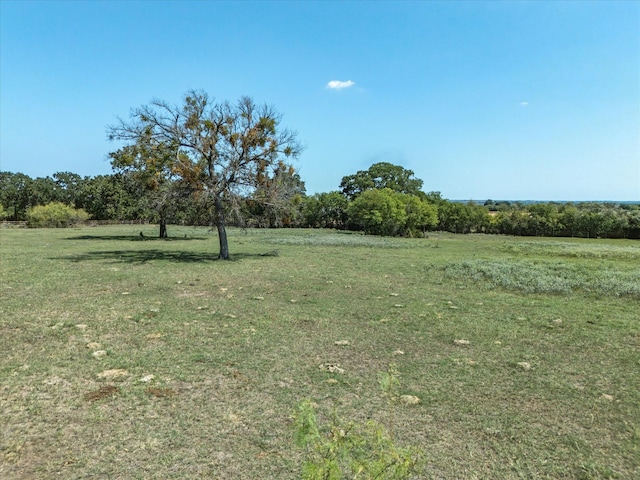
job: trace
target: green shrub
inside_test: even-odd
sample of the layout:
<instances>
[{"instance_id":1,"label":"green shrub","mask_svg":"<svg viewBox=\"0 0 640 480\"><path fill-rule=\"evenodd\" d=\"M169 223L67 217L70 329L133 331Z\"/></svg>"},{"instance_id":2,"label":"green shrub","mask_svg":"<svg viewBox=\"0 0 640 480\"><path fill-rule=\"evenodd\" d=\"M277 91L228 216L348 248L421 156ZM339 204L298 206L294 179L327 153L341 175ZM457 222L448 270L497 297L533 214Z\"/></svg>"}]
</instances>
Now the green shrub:
<instances>
[{"instance_id":1,"label":"green shrub","mask_svg":"<svg viewBox=\"0 0 640 480\"><path fill-rule=\"evenodd\" d=\"M437 224L438 219L436 206L425 201L416 196L396 192L388 188L380 190L374 189L365 191L349 204L346 210L350 225L369 234L388 236L402 235L407 236L416 236Z\"/></svg>"},{"instance_id":2,"label":"green shrub","mask_svg":"<svg viewBox=\"0 0 640 480\"><path fill-rule=\"evenodd\" d=\"M74 224L88 220L89 216L83 209L76 209L59 202L53 202L46 205L37 206L29 209L27 212L27 222L29 227L36 228L43 228L48 227L61 228L68 227Z\"/></svg>"},{"instance_id":3,"label":"green shrub","mask_svg":"<svg viewBox=\"0 0 640 480\"><path fill-rule=\"evenodd\" d=\"M372 421L361 424L351 422L342 424L335 418L330 426L322 426L318 425L314 407L308 399L299 404L295 417L296 443L307 450L307 459L303 467L302 478L306 480L336 480L349 478L370 479L407 479L417 470L420 458L420 452L413 448L400 448L392 440L382 426Z\"/></svg>"}]
</instances>

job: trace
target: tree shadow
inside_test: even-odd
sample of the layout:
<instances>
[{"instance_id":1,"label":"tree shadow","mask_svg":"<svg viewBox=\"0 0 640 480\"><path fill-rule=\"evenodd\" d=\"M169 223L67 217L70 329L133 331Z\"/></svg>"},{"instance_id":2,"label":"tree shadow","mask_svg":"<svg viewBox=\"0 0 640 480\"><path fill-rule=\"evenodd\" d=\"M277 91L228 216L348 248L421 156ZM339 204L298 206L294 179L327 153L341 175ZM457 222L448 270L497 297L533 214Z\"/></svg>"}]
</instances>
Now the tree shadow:
<instances>
[{"instance_id":1,"label":"tree shadow","mask_svg":"<svg viewBox=\"0 0 640 480\"><path fill-rule=\"evenodd\" d=\"M185 236L181 237L179 236L164 238L160 238L157 236L153 237L149 236L131 235L78 235L80 236L67 237L66 240L81 240L122 241L133 241L137 242L160 241L166 242L179 241L206 240L210 238L198 236L198 237Z\"/></svg>"},{"instance_id":2,"label":"tree shadow","mask_svg":"<svg viewBox=\"0 0 640 480\"><path fill-rule=\"evenodd\" d=\"M52 258L58 260L67 260L74 263L94 260L109 261L112 263L129 263L133 264L138 263L143 264L152 261L166 261L180 263L226 262L218 258L218 254L214 253L197 253L181 251L170 251L154 249L149 250L125 250L97 251L69 256ZM228 261L234 262L250 258L260 258L274 256L269 253L262 254L242 253L231 255L231 257Z\"/></svg>"}]
</instances>

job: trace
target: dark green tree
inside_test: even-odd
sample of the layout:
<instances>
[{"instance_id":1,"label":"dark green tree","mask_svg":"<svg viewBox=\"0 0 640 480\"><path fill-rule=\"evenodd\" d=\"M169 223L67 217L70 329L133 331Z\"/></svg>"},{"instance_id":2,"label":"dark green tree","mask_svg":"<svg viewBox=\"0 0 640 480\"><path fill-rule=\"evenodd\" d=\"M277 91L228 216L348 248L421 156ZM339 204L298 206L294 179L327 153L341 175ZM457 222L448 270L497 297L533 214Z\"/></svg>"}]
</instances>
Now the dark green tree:
<instances>
[{"instance_id":1,"label":"dark green tree","mask_svg":"<svg viewBox=\"0 0 640 480\"><path fill-rule=\"evenodd\" d=\"M395 192L413 195L419 195L422 187L423 181L414 177L414 171L386 162L381 162L372 165L367 171L359 171L355 174L343 177L340 186L341 192L348 198L352 200L365 191L372 189L376 189L381 190L387 188Z\"/></svg>"},{"instance_id":2,"label":"dark green tree","mask_svg":"<svg viewBox=\"0 0 640 480\"><path fill-rule=\"evenodd\" d=\"M95 220L132 220L144 217L143 210L140 205L139 199L143 196L144 192L136 190L137 186L135 182L130 180L126 175L120 174L112 175L99 175L88 180L83 186L78 195L78 204Z\"/></svg>"},{"instance_id":3,"label":"dark green tree","mask_svg":"<svg viewBox=\"0 0 640 480\"><path fill-rule=\"evenodd\" d=\"M349 203L345 196L337 191L321 193L305 198L303 207L304 225L316 228L331 228L342 229L346 227L347 221L347 215L346 211Z\"/></svg>"},{"instance_id":4,"label":"dark green tree","mask_svg":"<svg viewBox=\"0 0 640 480\"><path fill-rule=\"evenodd\" d=\"M82 205L77 205L78 201L78 197L85 183L89 180L87 176L84 178L77 174L64 171L66 172L58 172L53 174L53 178L58 188L58 200L67 205L73 206L78 208L82 208Z\"/></svg>"},{"instance_id":5,"label":"dark green tree","mask_svg":"<svg viewBox=\"0 0 640 480\"><path fill-rule=\"evenodd\" d=\"M21 173L4 172L0 172L0 202L7 211L9 216L13 221L26 220L26 211L31 205L30 197L31 195L31 185L33 181L29 176Z\"/></svg>"},{"instance_id":6,"label":"dark green tree","mask_svg":"<svg viewBox=\"0 0 640 480\"><path fill-rule=\"evenodd\" d=\"M59 187L55 181L50 177L39 177L31 180L29 187L29 203L32 208L38 205L46 205L52 202L61 202L61 192Z\"/></svg>"}]
</instances>

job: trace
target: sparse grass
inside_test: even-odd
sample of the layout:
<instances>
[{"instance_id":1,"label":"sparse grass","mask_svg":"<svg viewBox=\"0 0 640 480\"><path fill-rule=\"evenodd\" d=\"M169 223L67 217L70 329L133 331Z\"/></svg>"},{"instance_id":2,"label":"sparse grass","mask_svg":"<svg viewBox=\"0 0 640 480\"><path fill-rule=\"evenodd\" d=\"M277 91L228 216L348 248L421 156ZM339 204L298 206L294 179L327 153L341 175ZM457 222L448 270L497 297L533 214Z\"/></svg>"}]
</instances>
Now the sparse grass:
<instances>
[{"instance_id":1,"label":"sparse grass","mask_svg":"<svg viewBox=\"0 0 640 480\"><path fill-rule=\"evenodd\" d=\"M156 240L154 227L143 227L146 240L139 237L140 226L47 230L0 230L0 478L235 478L300 478L305 452L295 445L292 414L303 399L313 400L320 425L336 416L363 426L370 420L384 427L398 446L422 450L421 478L640 478L640 301L635 289L640 245L633 241L524 239L502 237L438 235L428 239L386 239L313 230L230 230L231 263L218 261L216 235L205 228L170 228L171 241ZM381 384L393 364L394 395L415 396L419 404L391 403ZM521 288L539 276L543 286L563 279L568 288ZM343 373L323 367L338 364Z\"/></svg>"}]
</instances>

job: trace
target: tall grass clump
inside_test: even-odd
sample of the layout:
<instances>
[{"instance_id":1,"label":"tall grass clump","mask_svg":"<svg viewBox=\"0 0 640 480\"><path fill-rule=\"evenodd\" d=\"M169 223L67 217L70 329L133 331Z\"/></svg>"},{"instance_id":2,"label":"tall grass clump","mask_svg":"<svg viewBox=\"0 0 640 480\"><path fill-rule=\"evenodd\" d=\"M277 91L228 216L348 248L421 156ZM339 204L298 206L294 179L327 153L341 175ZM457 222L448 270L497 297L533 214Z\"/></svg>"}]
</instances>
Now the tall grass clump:
<instances>
[{"instance_id":1,"label":"tall grass clump","mask_svg":"<svg viewBox=\"0 0 640 480\"><path fill-rule=\"evenodd\" d=\"M529 294L569 294L582 291L593 294L601 294L615 296L627 296L640 298L640 270L627 271L605 267L593 268L585 264L567 264L549 261L513 260L505 260L496 261L478 260L469 260L450 264L443 267L445 277L451 279L468 279L478 282L484 282L491 288L501 288L518 291Z\"/></svg>"},{"instance_id":2,"label":"tall grass clump","mask_svg":"<svg viewBox=\"0 0 640 480\"><path fill-rule=\"evenodd\" d=\"M519 255L539 255L556 256L574 258L597 259L634 260L640 260L640 245L635 246L631 245L613 245L609 243L596 243L552 241L527 241L523 242L506 243L502 246L502 250L508 253Z\"/></svg>"}]
</instances>

